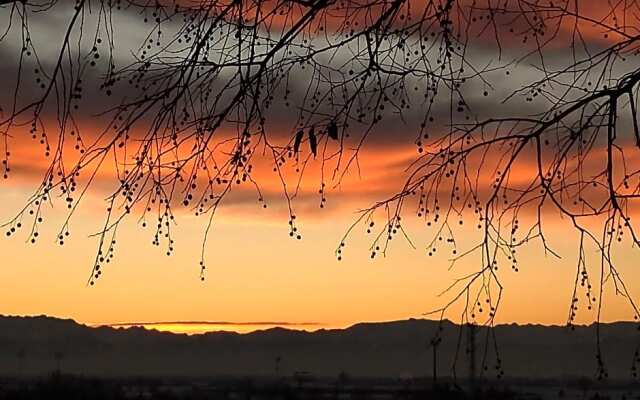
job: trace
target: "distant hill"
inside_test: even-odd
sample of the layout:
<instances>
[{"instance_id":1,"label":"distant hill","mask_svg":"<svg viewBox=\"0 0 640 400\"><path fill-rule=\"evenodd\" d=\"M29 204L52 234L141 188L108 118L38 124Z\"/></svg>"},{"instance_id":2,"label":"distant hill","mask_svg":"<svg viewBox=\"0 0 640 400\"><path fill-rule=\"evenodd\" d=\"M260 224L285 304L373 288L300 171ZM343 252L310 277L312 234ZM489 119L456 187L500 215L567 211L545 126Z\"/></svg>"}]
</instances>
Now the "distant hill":
<instances>
[{"instance_id":1,"label":"distant hill","mask_svg":"<svg viewBox=\"0 0 640 400\"><path fill-rule=\"evenodd\" d=\"M276 370L276 358L280 356L279 372L285 376L302 370L316 376L334 377L343 372L355 377L403 377L432 375L432 350L428 344L441 325L442 342L438 348L437 368L440 376L451 376L457 353L456 374L460 377L467 376L469 368L467 329L447 321L413 320L378 323L361 323L345 329L320 330L312 333L278 328L244 334L220 332L189 336L135 328L121 329L88 327L72 321L46 317L0 317L0 375L37 375L49 373L59 366L62 372L99 376L167 376L182 377L274 375ZM596 369L596 326L580 326L572 330L565 327L532 325L499 325L491 332L486 328L476 329L476 350L479 372L482 358L486 357L489 376L495 376L496 352L491 337L495 336L503 368L507 377L552 378L594 376ZM609 376L618 379L630 379L633 356L640 342L637 324L622 322L600 325L600 344Z\"/></svg>"}]
</instances>

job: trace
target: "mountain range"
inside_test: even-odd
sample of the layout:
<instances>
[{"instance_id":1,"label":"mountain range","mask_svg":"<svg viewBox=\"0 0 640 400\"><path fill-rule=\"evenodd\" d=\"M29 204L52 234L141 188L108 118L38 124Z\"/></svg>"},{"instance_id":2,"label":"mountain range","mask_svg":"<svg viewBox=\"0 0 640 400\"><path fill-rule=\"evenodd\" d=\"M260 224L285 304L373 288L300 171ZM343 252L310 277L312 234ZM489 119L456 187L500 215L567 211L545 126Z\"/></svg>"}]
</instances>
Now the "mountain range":
<instances>
[{"instance_id":1,"label":"mountain range","mask_svg":"<svg viewBox=\"0 0 640 400\"><path fill-rule=\"evenodd\" d=\"M574 327L531 325L498 325L492 328L478 327L473 329L450 322L419 319L378 323L360 323L345 329L322 329L312 332L275 328L248 333L216 332L194 335L177 334L137 328L89 327L70 320L42 316L34 317L0 316L0 375L25 376L43 375L54 371L104 377L176 377L301 375L333 378L340 374L358 377L415 377L432 375L434 362L433 337L441 338L436 348L436 369L439 376L468 377L472 370L490 377L503 370L506 377L538 379L596 376L598 345L608 375L615 379L629 379L640 340L638 324L627 322L600 324L598 342L596 325Z\"/></svg>"}]
</instances>

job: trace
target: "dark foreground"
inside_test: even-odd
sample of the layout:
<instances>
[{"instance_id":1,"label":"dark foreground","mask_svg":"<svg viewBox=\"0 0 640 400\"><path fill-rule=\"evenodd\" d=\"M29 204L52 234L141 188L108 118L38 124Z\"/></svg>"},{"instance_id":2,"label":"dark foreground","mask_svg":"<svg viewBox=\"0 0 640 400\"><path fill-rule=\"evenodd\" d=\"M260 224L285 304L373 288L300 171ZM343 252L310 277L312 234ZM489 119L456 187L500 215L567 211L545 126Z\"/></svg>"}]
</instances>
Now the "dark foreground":
<instances>
[{"instance_id":1,"label":"dark foreground","mask_svg":"<svg viewBox=\"0 0 640 400\"><path fill-rule=\"evenodd\" d=\"M32 379L0 378L0 400L62 399L67 400L118 400L122 399L177 400L223 399L234 400L291 400L302 399L325 400L382 400L447 399L457 400L476 399L490 400L513 399L535 400L540 399L579 400L613 399L620 400L640 399L640 384L632 382L617 382L599 383L586 378L557 381L487 381L474 383L442 380L435 385L429 379L379 380L353 380L343 376L333 380L324 380L303 376L277 379L243 378L185 380L181 379L101 379L59 374L53 374L47 377Z\"/></svg>"}]
</instances>

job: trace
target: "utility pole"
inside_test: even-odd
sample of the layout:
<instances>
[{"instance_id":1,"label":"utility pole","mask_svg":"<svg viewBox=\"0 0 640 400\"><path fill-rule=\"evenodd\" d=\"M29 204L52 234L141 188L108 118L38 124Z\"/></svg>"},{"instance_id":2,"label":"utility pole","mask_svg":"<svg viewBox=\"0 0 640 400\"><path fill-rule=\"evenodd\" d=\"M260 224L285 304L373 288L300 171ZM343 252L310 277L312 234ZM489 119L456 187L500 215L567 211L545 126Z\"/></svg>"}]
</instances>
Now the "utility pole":
<instances>
[{"instance_id":1,"label":"utility pole","mask_svg":"<svg viewBox=\"0 0 640 400\"><path fill-rule=\"evenodd\" d=\"M279 354L275 359L275 371L276 377L280 377L280 370L282 358Z\"/></svg>"},{"instance_id":2,"label":"utility pole","mask_svg":"<svg viewBox=\"0 0 640 400\"><path fill-rule=\"evenodd\" d=\"M62 360L64 357L64 353L61 351L55 351L54 353L54 357L56 364L56 369L55 373L58 375L62 374L61 373L61 364Z\"/></svg>"},{"instance_id":3,"label":"utility pole","mask_svg":"<svg viewBox=\"0 0 640 400\"><path fill-rule=\"evenodd\" d=\"M430 342L430 346L432 349L432 374L433 386L435 387L437 384L437 348L438 346L441 342L441 338L439 336L433 337Z\"/></svg>"},{"instance_id":4,"label":"utility pole","mask_svg":"<svg viewBox=\"0 0 640 400\"><path fill-rule=\"evenodd\" d=\"M469 359L469 379L471 392L475 396L477 388L476 358L476 345L475 341L476 331L476 325L473 323L467 323L467 348Z\"/></svg>"},{"instance_id":5,"label":"utility pole","mask_svg":"<svg viewBox=\"0 0 640 400\"><path fill-rule=\"evenodd\" d=\"M24 373L24 367L26 355L26 351L24 348L20 348L17 354L17 357L19 361L19 375L21 375L21 377Z\"/></svg>"}]
</instances>

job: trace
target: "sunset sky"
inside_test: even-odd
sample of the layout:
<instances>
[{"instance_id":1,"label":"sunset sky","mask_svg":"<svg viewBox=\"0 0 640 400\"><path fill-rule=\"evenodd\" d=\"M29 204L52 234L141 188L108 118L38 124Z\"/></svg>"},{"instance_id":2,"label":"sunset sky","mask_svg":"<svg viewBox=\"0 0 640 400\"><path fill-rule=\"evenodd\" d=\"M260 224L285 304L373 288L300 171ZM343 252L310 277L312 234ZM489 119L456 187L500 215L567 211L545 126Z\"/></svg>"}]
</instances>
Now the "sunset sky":
<instances>
[{"instance_id":1,"label":"sunset sky","mask_svg":"<svg viewBox=\"0 0 640 400\"><path fill-rule=\"evenodd\" d=\"M428 255L427 243L435 233L419 217L407 220L405 225L410 241L396 236L386 255L370 259L371 237L360 224L348 238L341 262L334 252L361 210L399 190L418 154L414 139L417 134L393 116L380 125L382 134L370 138L342 181L328 169L326 206L319 208L320 165L315 161L305 173L294 207L302 240L289 238L288 214L279 177L265 161L256 174L269 207L263 208L254 190L241 188L232 193L216 214L205 250L207 262L206 280L200 281L199 259L207 217L195 217L191 209L176 210L175 252L167 257L164 246L152 246L153 233L133 217L120 226L114 259L94 286L88 284L98 243L94 235L102 225L107 196L113 188L113 165L101 170L93 189L83 200L70 224L71 237L61 247L56 237L67 215L66 203L61 199L43 207L44 219L37 244L29 244L28 227L0 241L0 315L46 315L72 319L89 325L149 323L148 328L193 333L211 330L232 330L243 332L275 326L310 330L345 327L363 321L381 321L440 316L428 313L447 304L456 293L455 289L442 293L457 279L478 269L479 256L472 254L451 267L452 249L442 245L433 257ZM500 271L504 292L496 323L566 324L576 273L578 235L569 222L550 209L545 216L546 240L561 259L545 253L539 242L533 242L520 251L518 273L506 267ZM14 127L10 141L12 174L0 184L0 222L11 221L38 186L49 161L44 158L42 146L31 140L27 127ZM469 97L481 112L499 108L504 114L520 106L499 101L541 71L524 62L507 77L502 70L488 75L494 79L490 99L483 98L481 90ZM616 246L615 261L631 293L640 294L640 272L637 268L638 252L627 240ZM601 321L633 320L634 314L627 300L615 294L614 287L607 283ZM518 43L507 43L501 58L480 47L470 50L470 59L503 66L522 51ZM117 47L115 57L122 57L144 34L132 16L125 15L118 28L130 46ZM468 223L457 229L458 253L473 246L480 238L473 215L463 216ZM65 10L36 18L34 36L61 35L55 21L64 20ZM604 34L602 28L583 24L583 39L601 45L620 38ZM99 119L86 114L78 123L89 138L99 136ZM516 167L513 180L527 181L534 172L533 160L525 160ZM566 47L553 45L549 49L549 64L559 66L567 62ZM587 246L589 268L596 280L600 261L594 248ZM576 322L591 323L597 315L581 303ZM0 53L11 58L20 43L1 42ZM461 304L453 304L444 317L460 321ZM289 165L284 179L294 187L298 176ZM276 131L289 114L273 111ZM42 59L55 57L56 46L42 48ZM603 11L589 3L588 15L599 16ZM4 76L16 72L5 63L0 68ZM630 151L628 159L637 164L640 154ZM446 115L447 104L438 104L436 112ZM49 115L50 130L56 130L55 115ZM289 137L291 131L282 129L277 138ZM563 24L560 28L569 32L573 27Z\"/></svg>"},{"instance_id":2,"label":"sunset sky","mask_svg":"<svg viewBox=\"0 0 640 400\"><path fill-rule=\"evenodd\" d=\"M203 230L202 219L188 215L179 216L175 252L171 257L151 244L152 235L133 223L127 223L119 236L115 260L95 287L86 285L97 243L87 235L95 232L103 215L88 202L73 224L73 238L61 247L54 239L65 209L60 205L47 211L47 222L41 234L43 239L34 246L19 235L0 241L3 263L0 273L3 314L35 315L43 314L74 319L89 324L166 321L285 322L297 324L313 323L290 328L314 329L347 326L357 322L416 318L445 304L448 295L438 296L452 281L477 267L477 260L472 256L452 270L448 270L450 254L428 257L423 243L427 236L424 226L414 223L411 231L417 250L401 239L394 243L387 257L370 260L368 251L369 237L360 231L348 245L343 261L336 261L334 250L367 196L366 183L385 173L368 170L362 178L363 189L340 196L340 206L329 200L326 208L299 213L300 227L304 237L299 241L289 239L286 220L275 207L264 210L257 204L223 208L213 229L213 236L207 248L209 267L204 283L199 280L198 257ZM539 245L533 243L522 256L520 272L504 271L505 296L497 320L502 322L562 324L566 322L575 271L577 236L566 222L558 221L548 227L548 238L553 248L565 258L561 260L543 254ZM33 182L13 178L2 192L2 218L9 218L20 206L32 188ZM603 319L608 321L633 319L629 305L609 288ZM640 277L634 262L634 251L629 246L621 249L619 266L633 292ZM582 309L578 321L591 322L596 314ZM247 326L219 325L215 329L247 330ZM169 328L178 331L192 331L195 327L174 325ZM455 321L459 317L455 309L446 316ZM469 238L477 234L470 227Z\"/></svg>"}]
</instances>

